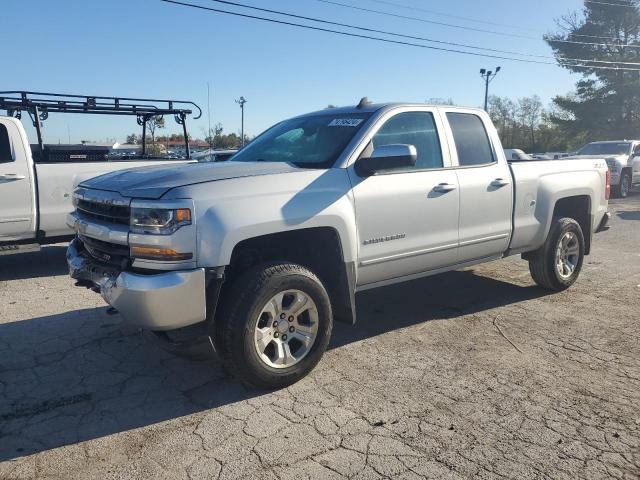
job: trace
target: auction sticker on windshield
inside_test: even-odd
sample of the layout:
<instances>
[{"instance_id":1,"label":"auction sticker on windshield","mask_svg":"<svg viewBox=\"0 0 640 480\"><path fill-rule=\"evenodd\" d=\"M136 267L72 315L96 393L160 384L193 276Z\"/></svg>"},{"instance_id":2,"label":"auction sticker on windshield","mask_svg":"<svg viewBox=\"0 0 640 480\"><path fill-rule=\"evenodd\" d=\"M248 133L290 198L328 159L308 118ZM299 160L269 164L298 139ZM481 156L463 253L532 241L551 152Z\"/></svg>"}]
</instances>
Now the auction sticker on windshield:
<instances>
[{"instance_id":1,"label":"auction sticker on windshield","mask_svg":"<svg viewBox=\"0 0 640 480\"><path fill-rule=\"evenodd\" d=\"M330 122L328 126L351 127L357 127L361 122L362 124L363 119L353 118L343 118L339 119L334 119Z\"/></svg>"}]
</instances>

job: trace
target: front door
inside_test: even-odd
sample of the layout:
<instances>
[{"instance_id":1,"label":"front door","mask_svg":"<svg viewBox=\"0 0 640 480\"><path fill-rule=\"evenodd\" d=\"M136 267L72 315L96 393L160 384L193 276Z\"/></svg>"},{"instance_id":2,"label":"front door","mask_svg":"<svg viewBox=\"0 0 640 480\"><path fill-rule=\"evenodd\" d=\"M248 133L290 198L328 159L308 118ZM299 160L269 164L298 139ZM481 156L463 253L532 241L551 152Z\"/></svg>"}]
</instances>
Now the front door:
<instances>
[{"instance_id":1,"label":"front door","mask_svg":"<svg viewBox=\"0 0 640 480\"><path fill-rule=\"evenodd\" d=\"M9 241L23 238L32 234L33 224L33 197L27 153L21 140L21 129L16 126L15 122L0 118L0 241Z\"/></svg>"},{"instance_id":2,"label":"front door","mask_svg":"<svg viewBox=\"0 0 640 480\"><path fill-rule=\"evenodd\" d=\"M456 171L444 168L450 166L448 149L442 137L439 118L433 110L425 108L420 110L397 113L386 118L361 156L369 155L376 147L393 144L408 144L416 147L418 157L415 167L399 170L386 171L366 178L359 177L352 166L349 170L353 186L359 244L358 286L372 284L440 268L457 263L459 192Z\"/></svg>"}]
</instances>

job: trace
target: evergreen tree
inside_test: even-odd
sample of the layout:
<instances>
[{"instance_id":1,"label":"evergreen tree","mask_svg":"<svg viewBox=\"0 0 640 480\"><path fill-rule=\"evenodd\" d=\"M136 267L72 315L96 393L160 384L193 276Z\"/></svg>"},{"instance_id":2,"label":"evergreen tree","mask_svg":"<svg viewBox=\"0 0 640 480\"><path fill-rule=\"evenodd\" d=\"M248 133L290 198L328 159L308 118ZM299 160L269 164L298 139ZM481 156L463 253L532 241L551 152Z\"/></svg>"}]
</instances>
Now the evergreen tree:
<instances>
[{"instance_id":1,"label":"evergreen tree","mask_svg":"<svg viewBox=\"0 0 640 480\"><path fill-rule=\"evenodd\" d=\"M555 97L554 101L559 110L550 120L565 131L568 136L587 136L595 140L630 138L640 137L640 71L627 71L615 69L595 69L594 66L640 68L636 66L604 62L625 62L640 63L640 11L638 0L608 0L604 2L586 1L582 12L568 15L557 21L562 32L545 38L554 51L557 61L564 67L584 77L577 84L575 94ZM582 67L568 59L590 59Z\"/></svg>"}]
</instances>

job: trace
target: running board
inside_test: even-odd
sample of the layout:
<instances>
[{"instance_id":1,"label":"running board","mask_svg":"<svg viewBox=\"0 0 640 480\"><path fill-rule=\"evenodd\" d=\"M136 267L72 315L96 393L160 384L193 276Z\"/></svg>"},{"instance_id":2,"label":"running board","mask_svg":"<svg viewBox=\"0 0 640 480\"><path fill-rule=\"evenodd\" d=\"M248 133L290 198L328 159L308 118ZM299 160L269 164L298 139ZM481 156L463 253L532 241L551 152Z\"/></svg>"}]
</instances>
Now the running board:
<instances>
[{"instance_id":1,"label":"running board","mask_svg":"<svg viewBox=\"0 0 640 480\"><path fill-rule=\"evenodd\" d=\"M29 244L8 244L0 245L0 256L5 255L9 255L22 253L35 252L39 252L41 249L41 245L37 243L33 243Z\"/></svg>"}]
</instances>

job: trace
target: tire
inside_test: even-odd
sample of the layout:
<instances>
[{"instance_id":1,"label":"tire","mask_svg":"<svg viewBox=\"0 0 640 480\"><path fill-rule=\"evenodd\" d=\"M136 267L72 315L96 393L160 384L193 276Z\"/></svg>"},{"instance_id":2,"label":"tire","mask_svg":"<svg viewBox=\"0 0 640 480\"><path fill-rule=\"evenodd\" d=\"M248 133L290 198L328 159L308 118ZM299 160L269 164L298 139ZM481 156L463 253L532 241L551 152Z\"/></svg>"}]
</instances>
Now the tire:
<instances>
[{"instance_id":1,"label":"tire","mask_svg":"<svg viewBox=\"0 0 640 480\"><path fill-rule=\"evenodd\" d=\"M626 198L631 190L632 180L631 174L626 170L621 173L620 181L619 185L614 187L614 191L615 197L620 198Z\"/></svg>"},{"instance_id":2,"label":"tire","mask_svg":"<svg viewBox=\"0 0 640 480\"><path fill-rule=\"evenodd\" d=\"M529 258L529 267L531 275L536 284L543 288L554 291L562 291L570 287L577 279L580 273L584 258L585 245L583 233L581 227L574 219L554 217L550 231L543 246ZM570 244L573 251L573 246L578 247L575 255L569 255L567 261L575 265L570 274L566 267L561 268L558 264L558 249L564 238L571 238ZM560 255L564 255L564 250Z\"/></svg>"},{"instance_id":3,"label":"tire","mask_svg":"<svg viewBox=\"0 0 640 480\"><path fill-rule=\"evenodd\" d=\"M307 375L322 358L331 336L333 321L330 300L325 288L315 274L300 265L285 263L271 263L254 267L238 277L225 292L221 312L217 319L215 341L217 350L227 371L252 386L267 389L278 389L293 384ZM304 305L292 321L295 304L284 307L290 296L293 302L304 299ZM315 324L315 339L306 346L297 338L301 335L310 336ZM263 332L269 331L268 343L260 344L258 331ZM274 305L279 303L283 307L280 311ZM267 346L261 355L262 344ZM287 365L287 361L296 363ZM273 326L280 321L278 327Z\"/></svg>"}]
</instances>

